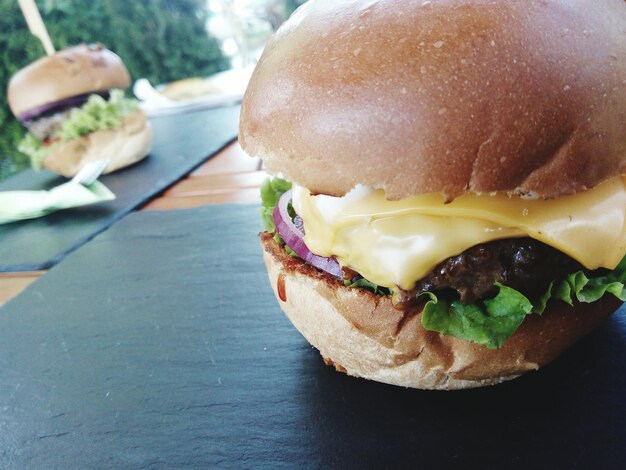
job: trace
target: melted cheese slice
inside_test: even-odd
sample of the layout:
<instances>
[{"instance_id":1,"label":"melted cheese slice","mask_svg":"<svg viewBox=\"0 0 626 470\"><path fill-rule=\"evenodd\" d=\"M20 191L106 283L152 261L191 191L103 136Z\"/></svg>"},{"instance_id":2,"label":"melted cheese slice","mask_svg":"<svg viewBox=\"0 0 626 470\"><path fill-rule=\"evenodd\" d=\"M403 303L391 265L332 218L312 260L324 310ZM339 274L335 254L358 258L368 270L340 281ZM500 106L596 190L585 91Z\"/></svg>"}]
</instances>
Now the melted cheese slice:
<instances>
[{"instance_id":1,"label":"melted cheese slice","mask_svg":"<svg viewBox=\"0 0 626 470\"><path fill-rule=\"evenodd\" d=\"M616 177L582 193L551 200L530 200L498 194L466 194L446 204L442 195L436 194L419 195L398 201L387 201L383 191L359 186L342 198L321 195L313 196L305 188L294 186L293 205L304 221L305 241L310 250L322 256L335 256L343 266L348 266L376 284L391 288L398 286L409 290L440 262L475 245L498 239L529 236L562 251L589 269L604 268L614 269L626 253L626 178Z\"/></svg>"}]
</instances>

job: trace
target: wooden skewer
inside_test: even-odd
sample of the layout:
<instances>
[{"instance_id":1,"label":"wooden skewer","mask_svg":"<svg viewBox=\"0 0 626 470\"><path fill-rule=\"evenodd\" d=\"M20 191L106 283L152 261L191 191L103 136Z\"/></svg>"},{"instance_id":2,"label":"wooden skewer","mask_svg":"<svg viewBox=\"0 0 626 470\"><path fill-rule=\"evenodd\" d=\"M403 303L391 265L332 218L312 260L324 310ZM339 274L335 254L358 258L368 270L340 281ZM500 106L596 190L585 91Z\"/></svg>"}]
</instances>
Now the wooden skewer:
<instances>
[{"instance_id":1,"label":"wooden skewer","mask_svg":"<svg viewBox=\"0 0 626 470\"><path fill-rule=\"evenodd\" d=\"M28 26L31 33L41 41L48 56L55 54L55 50L39 11L35 3L35 0L19 0L19 4Z\"/></svg>"}]
</instances>

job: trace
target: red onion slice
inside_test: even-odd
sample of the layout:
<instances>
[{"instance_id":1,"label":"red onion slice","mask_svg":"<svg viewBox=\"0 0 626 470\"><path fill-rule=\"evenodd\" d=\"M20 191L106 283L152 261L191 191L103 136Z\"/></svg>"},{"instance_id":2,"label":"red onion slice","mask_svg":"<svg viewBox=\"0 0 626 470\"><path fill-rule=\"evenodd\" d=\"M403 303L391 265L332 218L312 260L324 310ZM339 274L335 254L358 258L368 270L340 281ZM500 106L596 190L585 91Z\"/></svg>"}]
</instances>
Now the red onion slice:
<instances>
[{"instance_id":1,"label":"red onion slice","mask_svg":"<svg viewBox=\"0 0 626 470\"><path fill-rule=\"evenodd\" d=\"M273 219L278 233L288 246L301 258L309 264L338 278L343 279L341 267L335 258L323 257L312 253L306 245L303 239L304 231L301 221L297 226L293 221L288 212L288 205L291 200L292 191L290 190L282 195L273 213Z\"/></svg>"},{"instance_id":2,"label":"red onion slice","mask_svg":"<svg viewBox=\"0 0 626 470\"><path fill-rule=\"evenodd\" d=\"M22 122L25 122L36 118L45 114L51 114L69 109L75 107L81 107L88 99L93 94L98 94L108 101L109 94L108 90L101 92L96 92L73 96L59 100L54 102L46 103L26 111L25 111L16 117Z\"/></svg>"}]
</instances>

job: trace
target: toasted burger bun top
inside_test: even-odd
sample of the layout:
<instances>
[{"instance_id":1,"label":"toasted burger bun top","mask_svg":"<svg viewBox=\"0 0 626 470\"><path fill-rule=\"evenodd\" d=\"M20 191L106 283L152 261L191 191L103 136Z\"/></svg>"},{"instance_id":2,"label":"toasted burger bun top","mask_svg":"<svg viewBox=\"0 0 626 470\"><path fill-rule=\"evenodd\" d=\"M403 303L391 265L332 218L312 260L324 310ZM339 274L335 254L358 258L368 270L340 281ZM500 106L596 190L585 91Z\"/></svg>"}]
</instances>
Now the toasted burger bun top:
<instances>
[{"instance_id":1,"label":"toasted burger bun top","mask_svg":"<svg viewBox=\"0 0 626 470\"><path fill-rule=\"evenodd\" d=\"M358 183L384 189L391 200L421 193L440 192L452 198L467 191L482 192L501 191L550 199L583 190L626 171L626 5L623 0L559 0L494 2L462 0L403 1L383 0L312 0L297 11L268 44L252 78L242 104L240 143L248 153L262 157L269 172L278 172L314 192L343 195Z\"/></svg>"},{"instance_id":2,"label":"toasted burger bun top","mask_svg":"<svg viewBox=\"0 0 626 470\"><path fill-rule=\"evenodd\" d=\"M11 110L17 116L40 106L67 98L83 94L109 90L113 88L127 88L130 84L130 76L121 58L100 44L87 45L83 44L57 52L51 56L41 58L19 71L11 78L8 88L8 99Z\"/></svg>"}]
</instances>

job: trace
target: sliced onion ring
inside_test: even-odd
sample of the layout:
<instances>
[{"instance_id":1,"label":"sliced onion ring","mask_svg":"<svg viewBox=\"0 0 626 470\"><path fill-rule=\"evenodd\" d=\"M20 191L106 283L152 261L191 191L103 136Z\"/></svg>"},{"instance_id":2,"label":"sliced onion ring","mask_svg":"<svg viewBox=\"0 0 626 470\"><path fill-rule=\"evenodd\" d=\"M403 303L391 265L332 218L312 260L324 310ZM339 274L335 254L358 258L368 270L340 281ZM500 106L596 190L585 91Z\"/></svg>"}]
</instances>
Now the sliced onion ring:
<instances>
[{"instance_id":1,"label":"sliced onion ring","mask_svg":"<svg viewBox=\"0 0 626 470\"><path fill-rule=\"evenodd\" d=\"M303 228L296 226L288 212L288 206L291 200L292 192L290 189L282 195L273 213L273 219L278 233L288 246L301 258L309 264L340 279L343 279L341 267L335 258L323 257L312 253L303 240L304 232Z\"/></svg>"}]
</instances>

